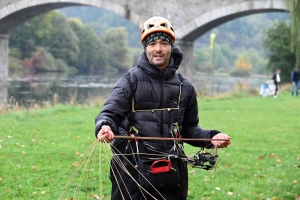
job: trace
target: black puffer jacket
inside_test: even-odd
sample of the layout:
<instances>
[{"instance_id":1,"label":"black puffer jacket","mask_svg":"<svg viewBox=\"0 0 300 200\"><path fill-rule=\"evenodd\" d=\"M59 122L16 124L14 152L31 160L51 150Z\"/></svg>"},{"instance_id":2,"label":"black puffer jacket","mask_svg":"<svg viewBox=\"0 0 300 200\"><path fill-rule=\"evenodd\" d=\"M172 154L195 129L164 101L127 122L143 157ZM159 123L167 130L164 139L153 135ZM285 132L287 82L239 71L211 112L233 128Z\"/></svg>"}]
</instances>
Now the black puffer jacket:
<instances>
[{"instance_id":1,"label":"black puffer jacket","mask_svg":"<svg viewBox=\"0 0 300 200\"><path fill-rule=\"evenodd\" d=\"M181 63L183 56L181 50L174 44L169 67L161 71L148 62L145 51L142 53L137 62L137 66L131 69L128 74L118 80L114 87L103 108L95 120L96 125L95 134L97 134L103 125L109 125L115 135L124 135L128 133L129 129L132 125L137 129L140 136L157 137L172 137L172 133L179 129L179 134L184 138L211 138L220 131L212 130L203 130L198 124L198 108L195 89L187 78L179 76L175 73ZM209 141L189 141L188 143L194 146L207 146L211 145ZM132 108L132 99L134 96L134 109L137 112L131 112Z\"/></svg>"}]
</instances>

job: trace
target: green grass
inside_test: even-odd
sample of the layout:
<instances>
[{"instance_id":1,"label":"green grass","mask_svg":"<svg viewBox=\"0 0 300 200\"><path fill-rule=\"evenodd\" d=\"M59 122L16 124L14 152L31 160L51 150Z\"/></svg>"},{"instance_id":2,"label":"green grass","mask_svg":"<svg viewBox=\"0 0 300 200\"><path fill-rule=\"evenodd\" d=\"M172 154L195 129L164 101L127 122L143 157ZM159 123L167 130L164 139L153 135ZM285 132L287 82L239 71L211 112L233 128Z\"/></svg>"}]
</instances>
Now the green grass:
<instances>
[{"instance_id":1,"label":"green grass","mask_svg":"<svg viewBox=\"0 0 300 200\"><path fill-rule=\"evenodd\" d=\"M232 146L217 151L221 159L217 166L216 171L208 171L190 168L189 173L189 190L188 199L192 200L205 199L219 200L228 199L280 199L291 200L300 194L300 141L299 137L300 129L300 98L292 98L289 93L281 93L276 100L272 97L264 98L239 95L216 98L202 98L198 100L199 106L200 123L203 128L221 130L232 137ZM71 165L90 147L95 140L94 133L94 119L100 110L102 105L88 107L67 105L57 105L51 108L0 114L0 199L37 199L42 195L41 199L53 199L57 198L72 174L76 164ZM98 174L99 162L103 165L101 174L105 179L103 183L103 194L108 198L110 191L110 183L108 179L109 161L103 156L92 162L88 171ZM186 146L186 154L197 152L198 148ZM70 185L69 189L73 192L77 190L74 185ZM68 192L64 199L72 199ZM93 184L89 183L88 189L92 190ZM77 192L85 195L85 190ZM69 167L71 169L61 176ZM73 182L77 182L79 178L75 178ZM89 195L87 199L93 199ZM54 185L49 189L50 184ZM79 199L85 199L85 196Z\"/></svg>"}]
</instances>

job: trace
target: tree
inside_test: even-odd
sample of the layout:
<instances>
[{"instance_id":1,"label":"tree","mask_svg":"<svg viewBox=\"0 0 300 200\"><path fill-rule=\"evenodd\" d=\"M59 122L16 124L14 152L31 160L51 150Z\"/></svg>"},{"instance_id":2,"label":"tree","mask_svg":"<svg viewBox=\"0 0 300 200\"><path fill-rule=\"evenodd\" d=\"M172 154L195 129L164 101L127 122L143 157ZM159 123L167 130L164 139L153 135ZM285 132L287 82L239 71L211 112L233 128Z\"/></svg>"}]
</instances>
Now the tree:
<instances>
[{"instance_id":1,"label":"tree","mask_svg":"<svg viewBox=\"0 0 300 200\"><path fill-rule=\"evenodd\" d=\"M247 56L239 55L239 56L236 62L236 68L239 69L246 71L248 71L252 68L252 64L250 62L249 58Z\"/></svg>"},{"instance_id":2,"label":"tree","mask_svg":"<svg viewBox=\"0 0 300 200\"><path fill-rule=\"evenodd\" d=\"M121 71L125 71L129 70L132 66L132 59L133 59L127 46L127 33L126 29L124 27L120 28L112 28L107 30L101 38L102 38L103 42L107 44L107 50L110 56L109 61L109 66L116 69L121 72Z\"/></svg>"},{"instance_id":3,"label":"tree","mask_svg":"<svg viewBox=\"0 0 300 200\"><path fill-rule=\"evenodd\" d=\"M79 40L78 38L72 29L69 22L65 16L64 16L60 13L56 11L51 11L57 13L52 17L51 22L54 28L55 27L53 31L49 37L49 39L45 45L44 46L53 56L55 58L64 60L70 67L73 62L78 61L78 57L80 52L79 45Z\"/></svg>"},{"instance_id":4,"label":"tree","mask_svg":"<svg viewBox=\"0 0 300 200\"><path fill-rule=\"evenodd\" d=\"M20 54L19 59L23 60L23 66L32 70L53 71L65 71L66 67L65 63L69 63L77 59L79 53L78 40L76 35L70 27L69 23L62 14L54 11L45 13L31 19L14 29L10 37L10 49L19 49L21 53ZM31 63L36 63L34 67Z\"/></svg>"},{"instance_id":5,"label":"tree","mask_svg":"<svg viewBox=\"0 0 300 200\"><path fill-rule=\"evenodd\" d=\"M212 61L211 50L209 49L199 48L195 48L194 53L194 67L196 71L198 71L209 74L212 72Z\"/></svg>"},{"instance_id":6,"label":"tree","mask_svg":"<svg viewBox=\"0 0 300 200\"><path fill-rule=\"evenodd\" d=\"M299 67L300 63L300 1L298 0L285 0L286 4L290 11L291 21L292 21L291 28L291 47L292 51L295 51L296 55L296 62Z\"/></svg>"},{"instance_id":7,"label":"tree","mask_svg":"<svg viewBox=\"0 0 300 200\"><path fill-rule=\"evenodd\" d=\"M230 75L235 76L247 77L250 76L250 71L252 67L252 65L248 57L241 54L240 54L236 62L235 67L230 73Z\"/></svg>"},{"instance_id":8,"label":"tree","mask_svg":"<svg viewBox=\"0 0 300 200\"><path fill-rule=\"evenodd\" d=\"M108 55L107 51L104 49L106 49L106 45L100 40L98 35L96 35L92 28L83 24L79 18L73 18L71 19L70 20L70 24L73 30L76 34L79 39L79 43L80 53L78 57L78 60L72 64L78 71L82 72L86 72L93 73L98 70L105 69L107 65Z\"/></svg>"},{"instance_id":9,"label":"tree","mask_svg":"<svg viewBox=\"0 0 300 200\"><path fill-rule=\"evenodd\" d=\"M266 30L266 37L263 42L263 45L265 49L267 54L268 60L267 68L271 71L275 72L277 68L281 69L281 75L282 81L289 81L290 79L290 73L293 69L295 65L296 59L295 53L291 51L290 44L291 42L290 37L291 39L290 25L283 21L278 21L278 22L274 24L275 25L267 29Z\"/></svg>"}]
</instances>

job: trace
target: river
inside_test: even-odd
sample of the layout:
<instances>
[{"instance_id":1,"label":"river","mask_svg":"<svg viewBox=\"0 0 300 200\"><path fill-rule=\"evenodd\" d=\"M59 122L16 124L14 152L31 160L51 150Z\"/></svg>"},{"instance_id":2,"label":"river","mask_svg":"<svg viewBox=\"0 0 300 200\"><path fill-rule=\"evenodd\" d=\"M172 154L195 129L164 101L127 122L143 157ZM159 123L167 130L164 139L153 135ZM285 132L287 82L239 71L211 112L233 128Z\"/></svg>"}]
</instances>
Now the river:
<instances>
[{"instance_id":1,"label":"river","mask_svg":"<svg viewBox=\"0 0 300 200\"><path fill-rule=\"evenodd\" d=\"M17 102L21 105L27 107L31 106L35 103L42 104L54 102L54 96L58 103L70 103L76 99L76 103L84 103L89 98L100 97L104 99L109 95L114 84L123 74L112 74L82 75L69 75L62 73L10 73L8 79L7 84L3 85L0 85L0 103L9 103L11 104ZM195 75L193 82L197 92L201 95L207 95L212 96L233 91L241 87L248 88L250 87L259 90L261 84L267 80L264 78L252 78L254 77L245 78L222 76L216 76L212 79L212 75Z\"/></svg>"}]
</instances>

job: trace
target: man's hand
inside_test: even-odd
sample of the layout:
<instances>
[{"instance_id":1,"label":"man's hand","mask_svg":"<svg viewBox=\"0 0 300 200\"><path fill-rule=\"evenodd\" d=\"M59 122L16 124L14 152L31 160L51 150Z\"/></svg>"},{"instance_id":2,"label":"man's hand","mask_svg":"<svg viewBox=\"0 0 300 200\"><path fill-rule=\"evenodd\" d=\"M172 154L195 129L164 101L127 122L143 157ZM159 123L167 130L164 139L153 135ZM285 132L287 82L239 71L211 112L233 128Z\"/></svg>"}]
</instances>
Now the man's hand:
<instances>
[{"instance_id":1,"label":"man's hand","mask_svg":"<svg viewBox=\"0 0 300 200\"><path fill-rule=\"evenodd\" d=\"M114 135L110 127L111 126L105 125L104 124L100 130L97 135L97 139L102 142L110 142L114 139Z\"/></svg>"},{"instance_id":2,"label":"man's hand","mask_svg":"<svg viewBox=\"0 0 300 200\"><path fill-rule=\"evenodd\" d=\"M211 139L223 139L225 140L211 141L211 142L215 147L220 148L224 148L225 146L225 148L229 145L231 144L231 139L228 135L223 133L220 133L216 135Z\"/></svg>"}]
</instances>

